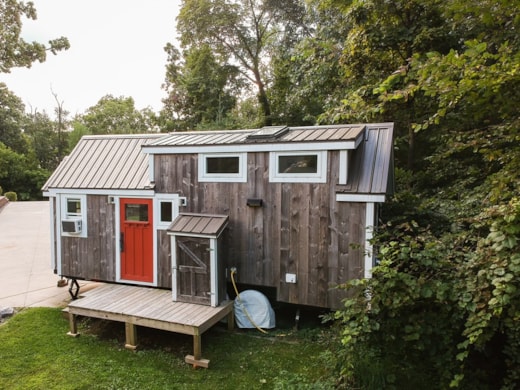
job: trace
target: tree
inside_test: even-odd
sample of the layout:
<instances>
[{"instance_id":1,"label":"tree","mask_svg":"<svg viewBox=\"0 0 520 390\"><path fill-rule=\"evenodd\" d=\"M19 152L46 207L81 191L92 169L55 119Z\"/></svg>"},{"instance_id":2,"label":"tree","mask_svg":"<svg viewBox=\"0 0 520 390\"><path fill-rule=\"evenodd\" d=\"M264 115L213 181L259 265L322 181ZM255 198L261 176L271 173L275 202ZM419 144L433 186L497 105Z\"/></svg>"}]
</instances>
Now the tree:
<instances>
[{"instance_id":1,"label":"tree","mask_svg":"<svg viewBox=\"0 0 520 390\"><path fill-rule=\"evenodd\" d=\"M520 313L520 204L517 196L520 191L520 112L518 107L520 82L520 41L517 33L520 21L513 10L517 5L514 1L452 1L437 9L447 23L443 32L459 38L452 48L442 46L427 52L417 46L405 63L364 94L359 93L358 107L347 101L336 112L340 115L355 112L369 116L385 113L398 114L413 101L410 123L414 136L432 139L429 150L421 158L424 162L398 191L386 216L388 223L379 232L374 243L381 264L373 269L373 279L352 281L349 285L359 293L337 314L343 324L343 340L346 352L344 379L371 388L363 379L378 378L377 387L414 388L428 382L429 388L496 389L516 389L520 383L520 335L517 324Z\"/></svg>"},{"instance_id":2,"label":"tree","mask_svg":"<svg viewBox=\"0 0 520 390\"><path fill-rule=\"evenodd\" d=\"M106 95L100 99L96 105L89 108L84 115L80 116L79 120L88 130L92 134L115 134L144 133L153 130L148 111L144 110L142 112L135 109L135 104L133 98L129 97L120 97L116 98L111 95Z\"/></svg>"},{"instance_id":3,"label":"tree","mask_svg":"<svg viewBox=\"0 0 520 390\"><path fill-rule=\"evenodd\" d=\"M431 51L446 53L452 48L461 48L460 36L451 27L451 20L445 17L444 2L426 0L400 1L371 0L362 2L356 1L343 2L337 1L328 2L316 1L322 12L342 11L343 18L337 18L346 34L336 61L341 64L339 85L344 90L337 89L342 95L333 95L327 111L320 120L324 122L332 122L385 121L390 119L395 122L398 133L397 142L409 169L417 169L415 158L418 145L413 127L414 122L427 114L428 101L416 100L416 96L411 96L402 104L383 108L377 105L379 97L373 92L381 82L394 73L408 66L408 59L415 55L424 55ZM420 147L424 146L427 140L423 139Z\"/></svg>"},{"instance_id":4,"label":"tree","mask_svg":"<svg viewBox=\"0 0 520 390\"><path fill-rule=\"evenodd\" d=\"M229 112L235 105L236 84L235 79L237 72L236 67L224 64L220 64L208 45L203 45L199 47L193 47L185 51L182 62L179 50L169 43L165 49L168 54L168 62L166 76L166 81L163 87L168 92L168 97L163 100L164 105L163 114L169 118L175 129L193 129L202 124L210 124L215 127L219 127Z\"/></svg>"},{"instance_id":5,"label":"tree","mask_svg":"<svg viewBox=\"0 0 520 390\"><path fill-rule=\"evenodd\" d=\"M178 19L178 30L181 35L181 43L184 48L197 47L203 44L207 45L225 61L231 64L236 64L242 76L256 87L258 100L263 116L265 125L272 125L271 107L267 91L269 80L270 45L276 42L276 38L283 30L283 24L278 23L283 19L282 15L287 15L287 11L283 11L288 5L290 10L298 1L277 2L262 0L184 0Z\"/></svg>"},{"instance_id":6,"label":"tree","mask_svg":"<svg viewBox=\"0 0 520 390\"><path fill-rule=\"evenodd\" d=\"M62 37L48 41L48 46L37 42L27 42L20 37L22 26L22 18L25 17L33 20L37 20L37 13L32 2L22 2L15 0L0 0L0 48L0 73L9 73L10 69L16 67L25 67L30 68L34 61L45 62L47 50L54 54L62 50L67 50L70 46L67 38Z\"/></svg>"},{"instance_id":7,"label":"tree","mask_svg":"<svg viewBox=\"0 0 520 390\"><path fill-rule=\"evenodd\" d=\"M19 153L27 152L27 145L22 136L22 131L25 119L25 115L24 113L25 107L20 98L19 98L10 91L4 83L0 83L0 141L6 146Z\"/></svg>"},{"instance_id":8,"label":"tree","mask_svg":"<svg viewBox=\"0 0 520 390\"><path fill-rule=\"evenodd\" d=\"M67 146L67 133L60 133L56 131L56 123L50 119L45 112L41 113L35 112L30 115L27 119L24 133L27 137L32 152L39 163L40 167L50 172L56 169L62 158Z\"/></svg>"},{"instance_id":9,"label":"tree","mask_svg":"<svg viewBox=\"0 0 520 390\"><path fill-rule=\"evenodd\" d=\"M63 134L66 129L66 118L69 113L68 111L64 110L63 106L64 102L59 100L57 93L51 90L52 94L54 97L56 102L55 113L57 118L56 129L57 137L57 141L58 161L61 161L66 143L67 142L63 142L64 134Z\"/></svg>"},{"instance_id":10,"label":"tree","mask_svg":"<svg viewBox=\"0 0 520 390\"><path fill-rule=\"evenodd\" d=\"M346 19L342 13L336 10L322 9L309 3L309 6L301 17L299 25L306 28L293 28L294 32L282 40L274 49L272 64L273 82L269 92L275 118L278 123L297 125L312 125L318 123L318 118L327 108L329 104L334 104L343 97L348 86L342 73L341 62L344 39L348 32Z\"/></svg>"}]
</instances>

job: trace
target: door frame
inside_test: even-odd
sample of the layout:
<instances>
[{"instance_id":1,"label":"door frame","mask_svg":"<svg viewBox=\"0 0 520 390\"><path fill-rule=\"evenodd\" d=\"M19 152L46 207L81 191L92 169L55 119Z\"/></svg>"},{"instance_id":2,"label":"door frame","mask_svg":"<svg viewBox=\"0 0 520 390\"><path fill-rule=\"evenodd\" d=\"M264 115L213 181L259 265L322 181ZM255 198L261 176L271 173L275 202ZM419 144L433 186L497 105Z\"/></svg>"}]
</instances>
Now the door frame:
<instances>
[{"instance_id":1,"label":"door frame","mask_svg":"<svg viewBox=\"0 0 520 390\"><path fill-rule=\"evenodd\" d=\"M139 196L123 196L114 197L115 211L117 216L116 221L116 232L115 236L116 244L116 282L135 284L135 285L156 286L157 284L157 247L155 214L155 202L153 197ZM152 218L152 282L145 282L122 278L120 237L121 231L121 199L151 200L152 208L149 212L149 214Z\"/></svg>"},{"instance_id":2,"label":"door frame","mask_svg":"<svg viewBox=\"0 0 520 390\"><path fill-rule=\"evenodd\" d=\"M187 202L185 198L179 196L179 194L159 193L155 193L153 196L140 195L132 194L121 194L116 196L112 196L115 209L116 222L115 231L116 265L116 270L115 281L119 283L130 283L138 285L158 287L158 257L157 240L158 230L163 230L167 229L167 224L161 223L160 212L160 201L171 201L173 205L173 209L172 222L179 213L180 206ZM131 281L121 278L121 267L120 244L119 239L121 231L120 210L120 198L139 199L153 199L152 205L153 225L153 282L149 283L150 282Z\"/></svg>"}]
</instances>

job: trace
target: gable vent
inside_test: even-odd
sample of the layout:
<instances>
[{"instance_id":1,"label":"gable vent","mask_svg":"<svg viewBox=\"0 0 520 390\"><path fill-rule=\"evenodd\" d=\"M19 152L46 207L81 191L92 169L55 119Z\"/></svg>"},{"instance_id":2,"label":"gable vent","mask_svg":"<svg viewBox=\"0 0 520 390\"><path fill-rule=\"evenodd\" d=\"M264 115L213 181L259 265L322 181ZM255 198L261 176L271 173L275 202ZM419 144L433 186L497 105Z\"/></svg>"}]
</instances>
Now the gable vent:
<instances>
[{"instance_id":1,"label":"gable vent","mask_svg":"<svg viewBox=\"0 0 520 390\"><path fill-rule=\"evenodd\" d=\"M280 137L289 131L289 128L286 126L266 126L248 135L246 139L256 139L260 140L267 139L275 139Z\"/></svg>"}]
</instances>

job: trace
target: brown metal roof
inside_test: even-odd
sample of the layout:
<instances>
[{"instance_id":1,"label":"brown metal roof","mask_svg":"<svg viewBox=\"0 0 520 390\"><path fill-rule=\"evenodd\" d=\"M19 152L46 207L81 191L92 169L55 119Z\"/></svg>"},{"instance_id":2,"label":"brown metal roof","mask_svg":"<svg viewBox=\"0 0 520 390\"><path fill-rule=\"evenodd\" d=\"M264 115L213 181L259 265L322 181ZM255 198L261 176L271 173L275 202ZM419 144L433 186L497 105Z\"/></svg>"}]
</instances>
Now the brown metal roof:
<instances>
[{"instance_id":1,"label":"brown metal roof","mask_svg":"<svg viewBox=\"0 0 520 390\"><path fill-rule=\"evenodd\" d=\"M44 192L51 189L129 189L136 190L149 188L148 155L142 152L141 146L159 138L164 135L158 134L148 134L144 135L117 135L83 136L69 156L64 159L42 188Z\"/></svg>"},{"instance_id":2,"label":"brown metal roof","mask_svg":"<svg viewBox=\"0 0 520 390\"><path fill-rule=\"evenodd\" d=\"M222 215L198 214L190 213L180 213L167 230L169 234L178 235L190 235L214 237L218 237L227 225L228 221L228 215Z\"/></svg>"},{"instance_id":3,"label":"brown metal roof","mask_svg":"<svg viewBox=\"0 0 520 390\"><path fill-rule=\"evenodd\" d=\"M298 142L303 143L354 141L359 140L363 133L365 125L331 125L327 126L319 126L293 127L289 128L281 135L277 137L258 138L248 137L265 129L213 131L184 132L172 133L146 145L146 148L159 147L181 147L229 145L237 145L267 143L293 143Z\"/></svg>"},{"instance_id":4,"label":"brown metal roof","mask_svg":"<svg viewBox=\"0 0 520 390\"><path fill-rule=\"evenodd\" d=\"M361 143L357 149L350 152L353 154L350 162L348 183L344 191L345 193L368 194L389 194L393 192L393 124L385 124L383 125L367 125L365 140Z\"/></svg>"}]
</instances>

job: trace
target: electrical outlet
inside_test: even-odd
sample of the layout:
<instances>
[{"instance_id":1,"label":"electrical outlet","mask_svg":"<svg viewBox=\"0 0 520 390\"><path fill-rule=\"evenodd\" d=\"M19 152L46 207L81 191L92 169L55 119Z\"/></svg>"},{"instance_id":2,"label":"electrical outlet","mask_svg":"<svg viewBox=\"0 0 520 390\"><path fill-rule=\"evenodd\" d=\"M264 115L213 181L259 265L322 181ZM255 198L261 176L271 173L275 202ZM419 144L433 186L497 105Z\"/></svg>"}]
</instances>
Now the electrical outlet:
<instances>
[{"instance_id":1,"label":"electrical outlet","mask_svg":"<svg viewBox=\"0 0 520 390\"><path fill-rule=\"evenodd\" d=\"M296 283L296 274L288 273L286 273L286 283Z\"/></svg>"}]
</instances>

